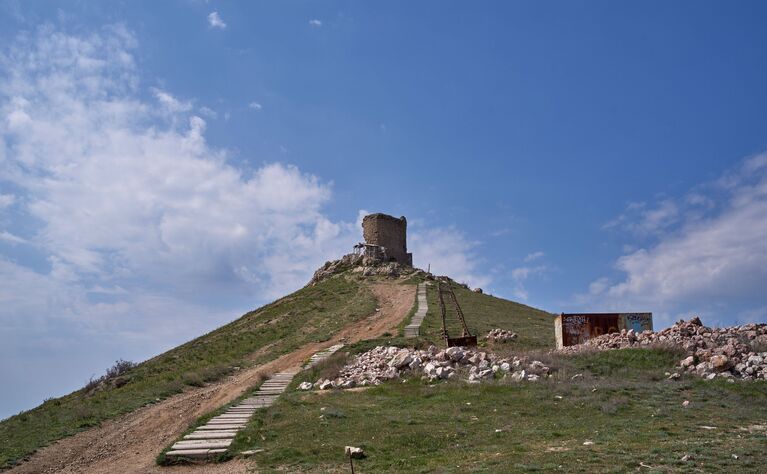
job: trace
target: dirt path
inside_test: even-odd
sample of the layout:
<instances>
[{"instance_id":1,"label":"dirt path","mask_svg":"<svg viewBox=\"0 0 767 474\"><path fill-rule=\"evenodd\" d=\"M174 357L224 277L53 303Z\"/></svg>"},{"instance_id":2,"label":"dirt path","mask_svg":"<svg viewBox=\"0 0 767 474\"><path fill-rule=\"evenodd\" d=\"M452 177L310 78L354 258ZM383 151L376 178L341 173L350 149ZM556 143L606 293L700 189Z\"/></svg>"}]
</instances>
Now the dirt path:
<instances>
[{"instance_id":1,"label":"dirt path","mask_svg":"<svg viewBox=\"0 0 767 474\"><path fill-rule=\"evenodd\" d=\"M375 283L371 288L377 299L380 310L368 317L344 328L329 341L308 344L271 362L245 370L214 384L185 392L169 398L155 405L147 406L91 429L59 441L38 451L29 461L9 472L16 473L176 473L184 472L213 473L235 473L248 472L244 461L237 459L224 463L194 466L158 467L154 461L160 451L179 436L199 416L235 399L266 375L297 367L314 353L339 342L350 343L380 336L385 332L394 332L411 308L415 298L415 286L390 283Z\"/></svg>"}]
</instances>

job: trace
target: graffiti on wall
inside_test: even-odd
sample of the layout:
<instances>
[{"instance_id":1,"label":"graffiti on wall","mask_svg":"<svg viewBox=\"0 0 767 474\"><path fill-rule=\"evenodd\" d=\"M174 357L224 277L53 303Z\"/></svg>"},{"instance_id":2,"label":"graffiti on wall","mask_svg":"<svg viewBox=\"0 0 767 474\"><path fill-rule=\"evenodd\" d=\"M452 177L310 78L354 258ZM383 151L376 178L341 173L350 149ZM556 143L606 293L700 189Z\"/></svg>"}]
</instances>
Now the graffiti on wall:
<instances>
[{"instance_id":1,"label":"graffiti on wall","mask_svg":"<svg viewBox=\"0 0 767 474\"><path fill-rule=\"evenodd\" d=\"M638 332L646 330L652 330L652 313L596 313L566 314L562 313L557 319L555 325L555 331L558 347L581 344L592 338L605 334L617 332L623 329L632 329Z\"/></svg>"}]
</instances>

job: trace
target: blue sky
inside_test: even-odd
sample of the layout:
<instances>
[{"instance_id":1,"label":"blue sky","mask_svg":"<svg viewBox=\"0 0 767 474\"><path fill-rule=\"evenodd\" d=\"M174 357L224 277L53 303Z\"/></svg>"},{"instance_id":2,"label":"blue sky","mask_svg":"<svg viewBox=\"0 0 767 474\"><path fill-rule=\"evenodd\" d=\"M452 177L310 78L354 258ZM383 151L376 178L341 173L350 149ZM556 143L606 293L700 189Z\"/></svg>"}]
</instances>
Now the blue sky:
<instances>
[{"instance_id":1,"label":"blue sky","mask_svg":"<svg viewBox=\"0 0 767 474\"><path fill-rule=\"evenodd\" d=\"M712 326L767 320L767 28L764 2L385 2L25 2L3 1L0 11L0 379L16 389L0 394L0 418L79 387L118 358L144 360L302 286L318 265L347 251L360 238L359 217L365 211L407 215L414 261L499 295L551 311L653 311L657 328L696 313Z\"/></svg>"}]
</instances>

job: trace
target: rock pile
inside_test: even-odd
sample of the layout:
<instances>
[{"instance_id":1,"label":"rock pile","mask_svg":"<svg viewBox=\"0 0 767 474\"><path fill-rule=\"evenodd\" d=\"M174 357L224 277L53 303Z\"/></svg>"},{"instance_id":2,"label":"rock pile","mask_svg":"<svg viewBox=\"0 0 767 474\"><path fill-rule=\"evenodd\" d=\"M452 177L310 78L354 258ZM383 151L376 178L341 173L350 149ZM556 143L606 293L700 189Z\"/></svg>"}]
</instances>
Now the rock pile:
<instances>
[{"instance_id":1,"label":"rock pile","mask_svg":"<svg viewBox=\"0 0 767 474\"><path fill-rule=\"evenodd\" d=\"M754 323L724 328L711 328L704 326L699 318L695 317L687 321L679 321L672 326L659 332L645 331L637 333L631 330L603 335L592 339L581 345L567 347L561 350L568 352L577 352L586 348L594 348L601 350L646 346L660 344L669 344L681 347L688 354L680 363L679 368L689 373L693 373L710 379L717 378L767 379L767 324L758 324Z\"/></svg>"},{"instance_id":2,"label":"rock pile","mask_svg":"<svg viewBox=\"0 0 767 474\"><path fill-rule=\"evenodd\" d=\"M322 390L332 388L351 388L357 386L377 385L385 381L399 378L409 373L431 381L464 377L471 383L477 383L483 380L508 377L515 381L535 381L542 377L549 376L550 368L541 362L523 357L499 358L490 353L459 347L452 347L442 350L432 346L425 350L406 348L379 346L369 351L358 355L353 362L342 369L335 380L321 379L314 383L314 387Z\"/></svg>"},{"instance_id":3,"label":"rock pile","mask_svg":"<svg viewBox=\"0 0 767 474\"><path fill-rule=\"evenodd\" d=\"M497 328L492 330L486 335L485 339L492 342L507 342L513 340L517 338L517 334L509 330Z\"/></svg>"},{"instance_id":4,"label":"rock pile","mask_svg":"<svg viewBox=\"0 0 767 474\"><path fill-rule=\"evenodd\" d=\"M394 262L382 262L374 258L361 256L363 255L348 254L340 259L332 261L328 261L314 273L312 278L307 286L312 286L335 275L351 270L354 273L358 273L365 277L374 276L382 276L391 278L395 278L403 275L422 274L429 279L427 272Z\"/></svg>"}]
</instances>

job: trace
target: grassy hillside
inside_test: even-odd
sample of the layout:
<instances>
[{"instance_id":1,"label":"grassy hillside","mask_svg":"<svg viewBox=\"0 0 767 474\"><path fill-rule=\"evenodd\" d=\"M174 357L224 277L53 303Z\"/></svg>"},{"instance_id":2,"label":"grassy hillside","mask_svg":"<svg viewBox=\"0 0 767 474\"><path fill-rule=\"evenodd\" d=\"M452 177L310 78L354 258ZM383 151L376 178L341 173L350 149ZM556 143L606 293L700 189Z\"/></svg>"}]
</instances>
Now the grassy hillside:
<instances>
[{"instance_id":1,"label":"grassy hillside","mask_svg":"<svg viewBox=\"0 0 767 474\"><path fill-rule=\"evenodd\" d=\"M555 347L554 334L554 315L522 304L488 295L476 293L453 283L453 290L464 313L467 324L472 334L477 335L480 341L491 329L499 328L512 330L518 334L518 339L507 345L511 348L520 349L539 349ZM439 306L437 285L433 284L427 288L428 313L421 326L421 336L435 343L440 343L441 315ZM449 311L446 318L450 337L460 336L461 328L456 316ZM452 308L446 299L447 308Z\"/></svg>"},{"instance_id":2,"label":"grassy hillside","mask_svg":"<svg viewBox=\"0 0 767 474\"><path fill-rule=\"evenodd\" d=\"M513 383L505 379L473 386L457 381L429 384L417 378L358 391L290 392L268 410L258 412L247 428L239 434L231 450L262 449L251 459L260 471L282 471L341 472L349 466L342 453L345 445L362 446L369 457L356 461L358 472L510 472L533 471L590 472L626 472L650 467L664 471L699 472L759 472L767 462L767 383L707 381L691 377L675 382L665 380L664 371L671 370L679 354L663 350L630 349L559 358L547 362L559 368L555 379L534 383ZM682 407L683 400L691 400L690 408Z\"/></svg>"},{"instance_id":3,"label":"grassy hillside","mask_svg":"<svg viewBox=\"0 0 767 474\"><path fill-rule=\"evenodd\" d=\"M349 462L343 455L345 445L363 446L368 458L355 461L358 472L517 472L521 471L622 472L654 468L664 471L696 472L718 470L730 472L759 472L767 462L767 382L704 381L694 376L683 376L680 381L668 381L665 372L672 371L681 354L671 349L629 349L572 356L549 354L540 349L553 347L553 315L526 306L462 289L455 289L470 328L481 336L494 327L512 329L520 335L517 341L504 345L503 352L532 353L555 370L553 378L534 383L515 383L503 378L473 386L459 380L428 383L416 377L365 389L313 392L288 391L273 407L258 412L229 449L231 453L254 449L261 450L247 461L260 471L346 472ZM426 344L438 341L440 323L435 286L428 291L430 310L424 323L421 340L388 339L395 344ZM344 364L344 354L338 354L323 364L295 378L294 383L330 376ZM351 346L351 353L388 341L378 340ZM681 402L692 401L686 409Z\"/></svg>"},{"instance_id":4,"label":"grassy hillside","mask_svg":"<svg viewBox=\"0 0 767 474\"><path fill-rule=\"evenodd\" d=\"M327 340L342 327L373 312L376 304L374 297L367 287L354 280L336 277L309 288L305 288L252 312L216 330L136 366L123 375L108 380L91 390L83 389L63 397L49 400L38 407L0 422L0 467L8 467L17 460L56 440L95 425L102 421L128 412L179 392L190 386L198 386L226 375L236 366L244 367L274 359L297 348L306 342Z\"/></svg>"}]
</instances>

